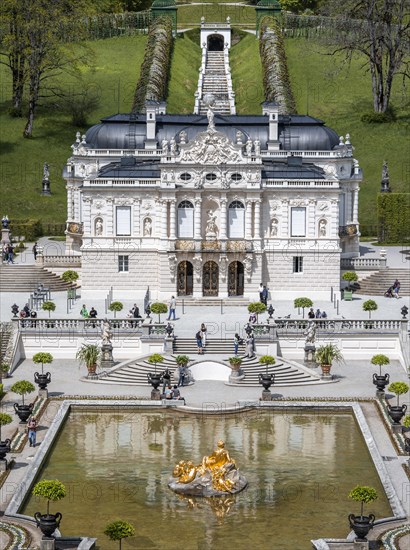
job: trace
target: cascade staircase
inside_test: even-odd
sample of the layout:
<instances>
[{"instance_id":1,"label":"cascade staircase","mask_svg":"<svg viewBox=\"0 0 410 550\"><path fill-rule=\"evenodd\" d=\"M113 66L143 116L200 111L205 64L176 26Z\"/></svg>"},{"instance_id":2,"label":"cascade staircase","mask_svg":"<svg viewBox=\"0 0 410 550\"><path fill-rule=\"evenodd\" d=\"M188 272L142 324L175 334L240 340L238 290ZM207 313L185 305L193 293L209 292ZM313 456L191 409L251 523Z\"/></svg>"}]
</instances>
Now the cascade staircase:
<instances>
[{"instance_id":1,"label":"cascade staircase","mask_svg":"<svg viewBox=\"0 0 410 550\"><path fill-rule=\"evenodd\" d=\"M2 363L5 359L10 339L12 335L12 324L10 323L1 323L0 328L0 363Z\"/></svg>"},{"instance_id":2,"label":"cascade staircase","mask_svg":"<svg viewBox=\"0 0 410 550\"><path fill-rule=\"evenodd\" d=\"M363 279L358 283L355 284L355 293L359 295L364 295L383 296L387 289L392 286L395 280L398 279L401 285L399 296L410 296L410 267L400 269L390 268L382 269L375 273Z\"/></svg>"},{"instance_id":3,"label":"cascade staircase","mask_svg":"<svg viewBox=\"0 0 410 550\"><path fill-rule=\"evenodd\" d=\"M0 265L0 292L32 292L37 289L40 283L52 291L63 291L68 289L72 285L64 282L61 278L41 267L33 265L27 265L16 264L12 265Z\"/></svg>"},{"instance_id":4,"label":"cascade staircase","mask_svg":"<svg viewBox=\"0 0 410 550\"><path fill-rule=\"evenodd\" d=\"M228 86L225 72L224 61L224 51L207 51L205 74L203 75L202 94L202 98L207 94L212 94L215 98L215 102L212 108L213 111L221 115L231 115L228 94ZM201 100L199 114L206 115L208 107Z\"/></svg>"},{"instance_id":5,"label":"cascade staircase","mask_svg":"<svg viewBox=\"0 0 410 550\"><path fill-rule=\"evenodd\" d=\"M147 359L141 358L141 359L129 361L126 365L118 368L118 370L110 370L106 376L103 376L97 381L102 383L113 384L136 385L141 386L150 386L146 374L154 372L155 367L153 364L149 363ZM177 367L175 359L165 355L164 360L161 364L157 364L156 369L157 373L160 373L167 368L171 371L171 384L177 383L178 379L175 380L174 373Z\"/></svg>"},{"instance_id":6,"label":"cascade staircase","mask_svg":"<svg viewBox=\"0 0 410 550\"><path fill-rule=\"evenodd\" d=\"M233 344L234 334L231 338L225 339L207 338L204 350L204 355L220 355L228 357L234 355L234 342ZM176 355L182 354L190 356L197 356L197 344L194 336L191 338L183 338L175 337L173 345L173 353ZM245 344L239 345L239 353L241 354L245 353Z\"/></svg>"}]
</instances>

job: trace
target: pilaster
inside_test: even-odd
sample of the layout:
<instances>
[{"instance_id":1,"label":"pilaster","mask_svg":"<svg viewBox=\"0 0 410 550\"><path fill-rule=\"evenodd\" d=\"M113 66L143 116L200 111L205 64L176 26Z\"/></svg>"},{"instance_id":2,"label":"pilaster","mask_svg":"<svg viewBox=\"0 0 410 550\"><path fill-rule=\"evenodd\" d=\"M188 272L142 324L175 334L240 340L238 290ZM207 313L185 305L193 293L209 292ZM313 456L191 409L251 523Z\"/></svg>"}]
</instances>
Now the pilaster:
<instances>
[{"instance_id":1,"label":"pilaster","mask_svg":"<svg viewBox=\"0 0 410 550\"><path fill-rule=\"evenodd\" d=\"M246 200L245 221L245 239L250 240L252 237L252 201L250 200Z\"/></svg>"},{"instance_id":2,"label":"pilaster","mask_svg":"<svg viewBox=\"0 0 410 550\"><path fill-rule=\"evenodd\" d=\"M198 198L194 201L195 208L194 211L194 238L200 240L201 238L201 206L202 200Z\"/></svg>"},{"instance_id":3,"label":"pilaster","mask_svg":"<svg viewBox=\"0 0 410 550\"><path fill-rule=\"evenodd\" d=\"M226 240L227 238L227 200L226 196L220 198L220 239L222 240Z\"/></svg>"},{"instance_id":4,"label":"pilaster","mask_svg":"<svg viewBox=\"0 0 410 550\"><path fill-rule=\"evenodd\" d=\"M171 200L170 203L170 239L175 240L176 238L176 200Z\"/></svg>"}]
</instances>

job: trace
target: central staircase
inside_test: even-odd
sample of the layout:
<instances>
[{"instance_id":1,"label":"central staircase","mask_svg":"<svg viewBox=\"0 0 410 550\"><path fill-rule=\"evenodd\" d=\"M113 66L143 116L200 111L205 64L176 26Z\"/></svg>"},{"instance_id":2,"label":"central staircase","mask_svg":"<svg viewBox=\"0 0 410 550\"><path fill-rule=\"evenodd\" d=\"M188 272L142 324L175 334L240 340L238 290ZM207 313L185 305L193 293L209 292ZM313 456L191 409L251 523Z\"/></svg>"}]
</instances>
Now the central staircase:
<instances>
[{"instance_id":1,"label":"central staircase","mask_svg":"<svg viewBox=\"0 0 410 550\"><path fill-rule=\"evenodd\" d=\"M355 293L362 295L383 296L387 289L392 286L395 280L398 279L401 286L399 294L401 296L410 296L410 267L401 269L390 268L382 269L363 279L358 283L355 284Z\"/></svg>"},{"instance_id":2,"label":"central staircase","mask_svg":"<svg viewBox=\"0 0 410 550\"><path fill-rule=\"evenodd\" d=\"M51 291L64 291L71 287L70 283L65 283L61 278L41 267L33 265L27 265L16 264L12 265L0 265L0 292L32 292L37 289L40 283Z\"/></svg>"}]
</instances>

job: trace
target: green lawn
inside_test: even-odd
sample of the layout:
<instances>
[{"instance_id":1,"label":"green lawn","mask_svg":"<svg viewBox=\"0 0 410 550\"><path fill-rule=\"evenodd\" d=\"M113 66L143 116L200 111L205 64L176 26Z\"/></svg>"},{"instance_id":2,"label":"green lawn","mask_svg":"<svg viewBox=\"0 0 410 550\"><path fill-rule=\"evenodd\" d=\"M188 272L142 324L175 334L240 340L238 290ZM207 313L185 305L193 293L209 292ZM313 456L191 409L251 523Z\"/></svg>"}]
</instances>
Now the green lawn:
<instances>
[{"instance_id":1,"label":"green lawn","mask_svg":"<svg viewBox=\"0 0 410 550\"><path fill-rule=\"evenodd\" d=\"M262 81L262 69L258 47L259 42L254 35L247 34L240 42L231 48L230 56L231 72L235 94L235 99L237 112L243 114L261 114L261 104L264 100L264 93Z\"/></svg>"},{"instance_id":2,"label":"green lawn","mask_svg":"<svg viewBox=\"0 0 410 550\"><path fill-rule=\"evenodd\" d=\"M1 152L0 199L4 212L12 219L37 218L49 222L66 222L66 196L65 183L61 175L62 169L71 152L70 146L75 140L76 131L84 131L90 126L99 122L100 118L118 112L129 112L143 57L146 40L145 36L123 37L96 41L89 43L95 53L95 63L93 68L84 73L85 86L97 91L100 101L99 106L90 114L87 127L77 128L72 125L70 115L61 111L57 101L47 103L38 111L34 126L34 137L29 140L22 138L25 119L12 119L7 113L10 94L10 77L4 66L0 65L0 77L3 83L2 91L0 123L1 127ZM44 197L40 195L44 161L50 164L51 197ZM75 81L63 75L61 79L66 90L77 90L77 85Z\"/></svg>"}]
</instances>

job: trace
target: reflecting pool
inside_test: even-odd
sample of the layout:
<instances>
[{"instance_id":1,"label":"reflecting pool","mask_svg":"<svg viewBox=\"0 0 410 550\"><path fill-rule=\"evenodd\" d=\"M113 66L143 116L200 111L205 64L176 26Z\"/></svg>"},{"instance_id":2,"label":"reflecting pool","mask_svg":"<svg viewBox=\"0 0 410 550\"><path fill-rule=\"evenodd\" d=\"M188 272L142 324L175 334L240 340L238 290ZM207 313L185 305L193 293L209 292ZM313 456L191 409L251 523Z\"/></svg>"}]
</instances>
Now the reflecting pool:
<instances>
[{"instance_id":1,"label":"reflecting pool","mask_svg":"<svg viewBox=\"0 0 410 550\"><path fill-rule=\"evenodd\" d=\"M209 549L258 549L302 550L311 548L310 539L322 537L345 537L349 530L347 516L350 512L359 513L360 505L347 498L348 491L357 484L375 486L380 498L364 509L379 518L391 515L390 507L353 414L348 413L288 411L259 411L216 416L133 410L124 412L72 411L60 433L38 479L60 479L68 488L68 497L50 506L52 512L60 511L63 515L61 530L64 535L86 535L98 538L99 547L103 549L118 548L102 534L106 524L115 519L123 519L134 524L138 536L123 541L123 548L196 550ZM223 439L229 452L248 481L248 487L238 495L211 499L180 497L167 488L167 482L175 464L183 459L199 464L203 456L211 453L219 439ZM36 511L44 512L46 504L32 497L25 504L23 513L31 515Z\"/></svg>"}]
</instances>

